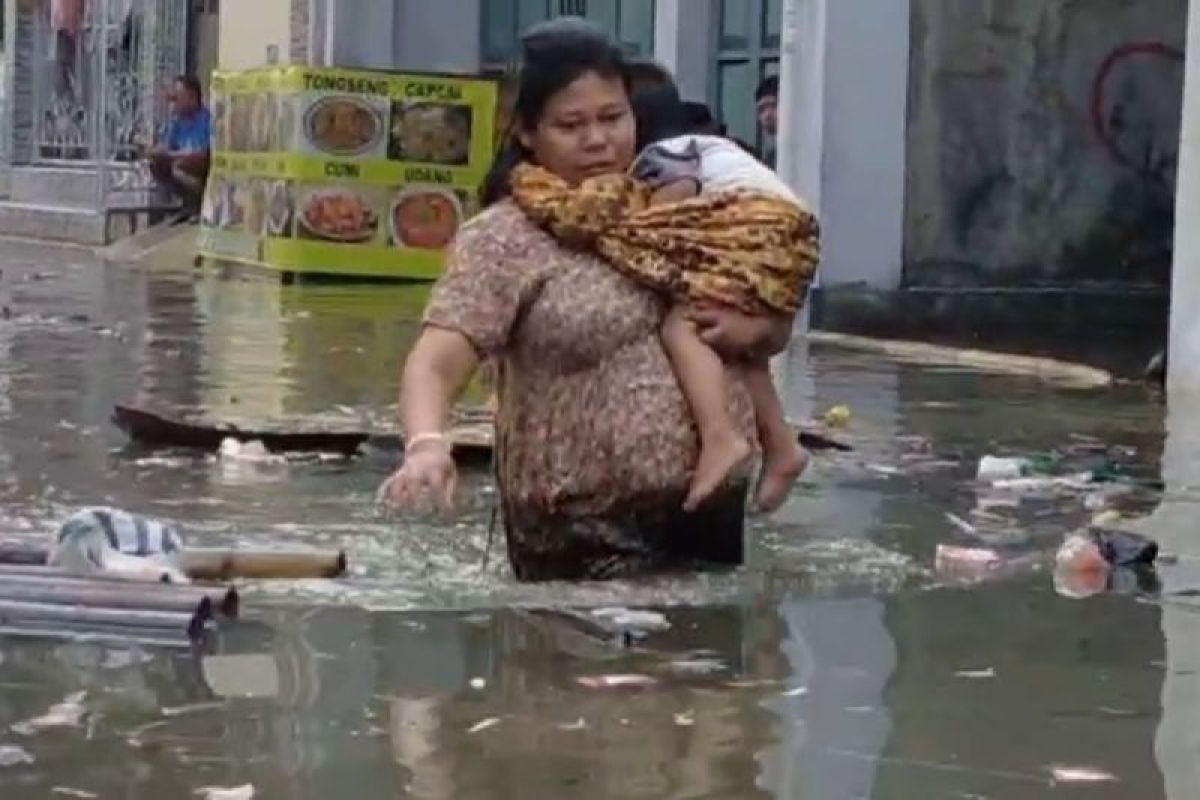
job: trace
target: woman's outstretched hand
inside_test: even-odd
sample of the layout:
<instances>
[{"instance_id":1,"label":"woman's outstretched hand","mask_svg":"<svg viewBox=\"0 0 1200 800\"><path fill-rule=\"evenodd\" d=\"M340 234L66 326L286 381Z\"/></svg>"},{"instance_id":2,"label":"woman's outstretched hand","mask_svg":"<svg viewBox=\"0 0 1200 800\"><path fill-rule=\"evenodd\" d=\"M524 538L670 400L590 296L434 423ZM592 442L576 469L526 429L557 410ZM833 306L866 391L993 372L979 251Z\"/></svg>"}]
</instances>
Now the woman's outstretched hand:
<instances>
[{"instance_id":1,"label":"woman's outstretched hand","mask_svg":"<svg viewBox=\"0 0 1200 800\"><path fill-rule=\"evenodd\" d=\"M377 494L377 500L383 505L405 510L424 510L434 506L446 512L452 510L457 482L457 472L451 449L448 445L431 443L406 455L400 468L382 484Z\"/></svg>"}]
</instances>

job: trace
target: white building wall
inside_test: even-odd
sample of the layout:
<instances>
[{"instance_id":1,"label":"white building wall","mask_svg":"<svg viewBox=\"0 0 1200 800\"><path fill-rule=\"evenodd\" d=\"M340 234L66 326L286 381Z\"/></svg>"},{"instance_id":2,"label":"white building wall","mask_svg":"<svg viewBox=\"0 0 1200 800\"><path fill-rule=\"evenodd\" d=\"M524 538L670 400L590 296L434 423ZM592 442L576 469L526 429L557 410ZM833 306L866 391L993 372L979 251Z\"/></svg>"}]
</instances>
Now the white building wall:
<instances>
[{"instance_id":1,"label":"white building wall","mask_svg":"<svg viewBox=\"0 0 1200 800\"><path fill-rule=\"evenodd\" d=\"M396 58L396 22L399 11L399 2L365 2L361 0L328 0L334 10L333 29L333 64L340 67L370 69L389 69L394 67Z\"/></svg>"},{"instance_id":2,"label":"white building wall","mask_svg":"<svg viewBox=\"0 0 1200 800\"><path fill-rule=\"evenodd\" d=\"M1166 551L1180 555L1180 566L1166 575L1164 590L1194 589L1200 579L1200 540L1195 534L1196 503L1194 486L1200 485L1200 270L1200 230L1191 222L1200 216L1200 6L1193 0L1189 8L1184 85L1183 119L1178 168L1169 361L1169 393L1168 434L1163 460L1163 476L1167 486L1167 498L1152 517L1149 532L1157 537ZM1162 621L1166 650L1162 704L1163 712L1155 747L1169 800L1195 797L1200 781L1200 763L1195 756L1200 746L1200 630L1194 608L1172 604L1163 606Z\"/></svg>"},{"instance_id":3,"label":"white building wall","mask_svg":"<svg viewBox=\"0 0 1200 800\"><path fill-rule=\"evenodd\" d=\"M870 0L789 0L784 5L781 75L781 124L778 165L781 174L816 208L823 225L823 254L820 281L823 286L857 283L888 290L899 286L903 268L907 96L909 68L909 0L895 0L883 4Z\"/></svg>"},{"instance_id":4,"label":"white building wall","mask_svg":"<svg viewBox=\"0 0 1200 800\"><path fill-rule=\"evenodd\" d=\"M265 66L268 62L268 50L275 47L281 60L286 60L291 46L291 0L253 0L253 2L232 2L223 5L219 18L218 64L222 70L239 70Z\"/></svg>"},{"instance_id":5,"label":"white building wall","mask_svg":"<svg viewBox=\"0 0 1200 800\"><path fill-rule=\"evenodd\" d=\"M715 21L714 4L703 0L656 0L655 12L654 58L673 72L685 100L706 102L710 92L709 80L711 63L713 56L710 30Z\"/></svg>"},{"instance_id":6,"label":"white building wall","mask_svg":"<svg viewBox=\"0 0 1200 800\"><path fill-rule=\"evenodd\" d=\"M1189 398L1188 402L1200 401L1200 230L1194 223L1200 216L1200 6L1193 2L1189 13L1184 84L1183 119L1179 156L1175 217L1179 224L1175 226L1170 349L1170 386L1177 396Z\"/></svg>"},{"instance_id":7,"label":"white building wall","mask_svg":"<svg viewBox=\"0 0 1200 800\"><path fill-rule=\"evenodd\" d=\"M480 69L481 47L481 0L398 0L394 31L395 51L395 68L402 69L456 73L475 73Z\"/></svg>"}]
</instances>

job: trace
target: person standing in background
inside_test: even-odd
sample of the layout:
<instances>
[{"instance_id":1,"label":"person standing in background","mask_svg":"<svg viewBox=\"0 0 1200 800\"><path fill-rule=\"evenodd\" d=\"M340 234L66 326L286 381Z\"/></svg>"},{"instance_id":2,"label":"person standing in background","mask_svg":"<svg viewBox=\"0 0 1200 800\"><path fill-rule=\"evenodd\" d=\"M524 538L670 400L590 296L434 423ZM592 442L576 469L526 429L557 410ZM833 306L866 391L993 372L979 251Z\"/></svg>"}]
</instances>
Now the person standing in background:
<instances>
[{"instance_id":1,"label":"person standing in background","mask_svg":"<svg viewBox=\"0 0 1200 800\"><path fill-rule=\"evenodd\" d=\"M762 161L771 168L775 169L777 160L776 141L778 126L779 80L778 76L768 76L758 86L755 96L757 118L762 131L769 139L764 144Z\"/></svg>"},{"instance_id":2,"label":"person standing in background","mask_svg":"<svg viewBox=\"0 0 1200 800\"><path fill-rule=\"evenodd\" d=\"M55 90L59 96L70 96L72 100L78 100L77 91L76 59L85 16L84 0L50 0L50 30L54 37L55 77Z\"/></svg>"}]
</instances>

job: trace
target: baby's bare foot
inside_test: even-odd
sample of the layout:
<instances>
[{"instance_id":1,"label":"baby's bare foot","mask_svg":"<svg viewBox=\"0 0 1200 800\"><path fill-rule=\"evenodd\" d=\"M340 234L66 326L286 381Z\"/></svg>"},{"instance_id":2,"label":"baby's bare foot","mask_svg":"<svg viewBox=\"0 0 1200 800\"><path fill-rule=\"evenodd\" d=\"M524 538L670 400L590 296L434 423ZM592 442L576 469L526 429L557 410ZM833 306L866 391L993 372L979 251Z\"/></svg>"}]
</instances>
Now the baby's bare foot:
<instances>
[{"instance_id":1,"label":"baby's bare foot","mask_svg":"<svg viewBox=\"0 0 1200 800\"><path fill-rule=\"evenodd\" d=\"M727 434L716 437L710 437L703 442L698 464L684 506L685 511L691 512L696 510L724 484L730 473L746 460L753 453L749 443L742 437L732 431Z\"/></svg>"},{"instance_id":2,"label":"baby's bare foot","mask_svg":"<svg viewBox=\"0 0 1200 800\"><path fill-rule=\"evenodd\" d=\"M771 448L764 454L764 461L756 493L755 510L761 513L770 513L779 509L786 500L795 482L804 473L809 461L809 456L797 442L789 440L788 447Z\"/></svg>"}]
</instances>

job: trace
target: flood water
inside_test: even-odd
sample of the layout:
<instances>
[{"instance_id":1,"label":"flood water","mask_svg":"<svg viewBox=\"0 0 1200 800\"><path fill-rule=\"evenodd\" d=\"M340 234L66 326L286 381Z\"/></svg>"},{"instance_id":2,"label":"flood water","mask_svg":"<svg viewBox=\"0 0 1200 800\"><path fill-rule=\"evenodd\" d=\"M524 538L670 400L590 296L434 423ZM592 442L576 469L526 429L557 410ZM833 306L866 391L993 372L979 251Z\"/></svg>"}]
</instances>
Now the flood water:
<instances>
[{"instance_id":1,"label":"flood water","mask_svg":"<svg viewBox=\"0 0 1200 800\"><path fill-rule=\"evenodd\" d=\"M1021 555L1052 553L1064 532L1090 519L1081 495L1004 498L981 495L971 480L980 455L1084 452L1102 442L1142 475L1159 475L1164 443L1163 406L1139 387L1085 392L957 369L902 366L879 357L798 345L776 371L797 418L845 403L854 414L845 434L854 454L821 455L783 512L751 524L748 566L736 574L603 585L519 586L509 576L500 538L488 545L493 496L485 469L467 476L461 515L452 520L381 517L371 500L392 455L255 467L184 452L138 451L108 422L113 403L133 401L245 423L297 418L384 420L391 413L401 358L423 301L422 289L381 284L283 286L262 276L194 269L178 248L140 265L101 265L82 252L1 245L0 302L12 312L0 324L0 531L41 542L71 509L100 502L179 521L190 544L345 548L354 574L347 580L247 587L248 620L223 630L210 656L128 643L0 637L0 797L10 800L57 797L183 798L203 787L254 786L258 798L759 798L909 800L1079 797L1148 800L1200 796L1195 720L1200 704L1200 617L1183 597L1158 602L1123 594L1076 600L1056 594L1049 572L1032 566L995 581L963 587L941 579L932 568L937 543L996 546ZM570 621L530 609L549 606L589 611L617 604L661 611L669 624L629 648L580 633ZM1149 515L1145 530L1174 542L1194 518L1194 496L1119 498L1126 513ZM69 698L78 703L75 725L22 726ZM1188 588L1193 561L1162 567L1168 587ZM588 677L640 675L636 687L596 688ZM946 514L979 525L971 537Z\"/></svg>"}]
</instances>

